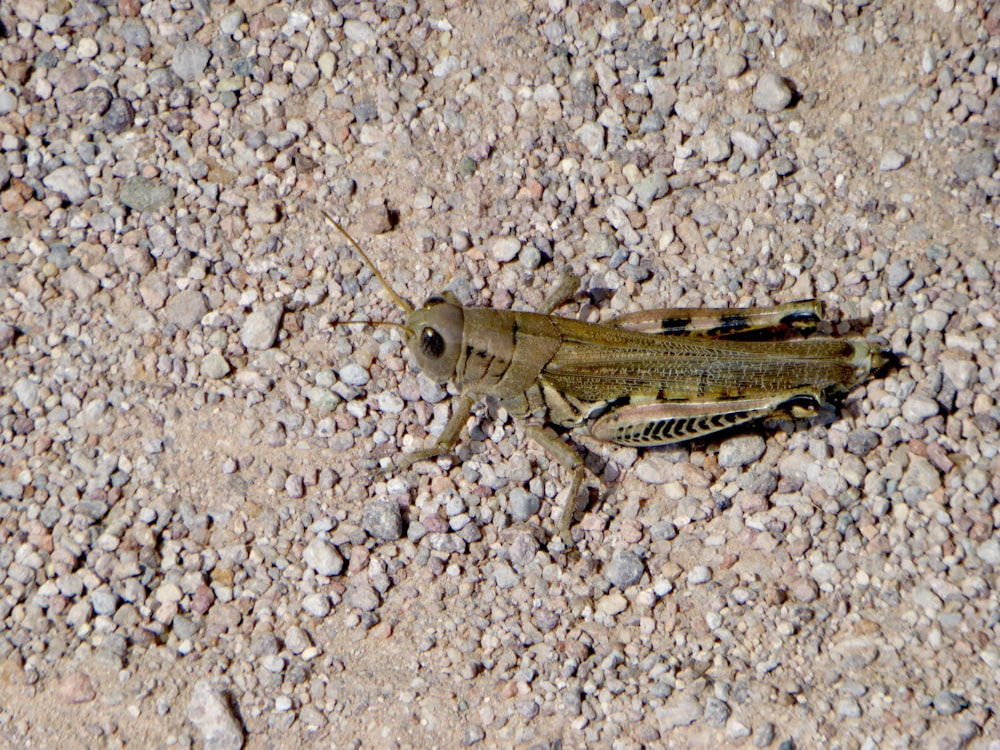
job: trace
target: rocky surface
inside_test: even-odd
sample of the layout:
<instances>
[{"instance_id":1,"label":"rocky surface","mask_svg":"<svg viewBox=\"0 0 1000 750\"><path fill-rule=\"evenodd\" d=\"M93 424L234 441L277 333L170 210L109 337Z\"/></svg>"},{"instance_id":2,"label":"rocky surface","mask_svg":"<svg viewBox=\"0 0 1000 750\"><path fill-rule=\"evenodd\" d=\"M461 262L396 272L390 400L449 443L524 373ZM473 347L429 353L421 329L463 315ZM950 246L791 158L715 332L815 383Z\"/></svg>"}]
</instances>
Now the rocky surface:
<instances>
[{"instance_id":1,"label":"rocky surface","mask_svg":"<svg viewBox=\"0 0 1000 750\"><path fill-rule=\"evenodd\" d=\"M0 729L5 747L536 746L995 747L1000 693L998 443L998 167L1000 6L966 0L902 3L542 3L524 4L271 2L11 0L0 5ZM478 408L458 457L371 479L370 471L427 442L448 420L449 392L413 371L396 330L330 325L334 320L403 318L354 250L322 219L325 210L354 232L396 290L417 303L446 287L466 303L537 309L567 268L582 277L585 290L560 312L594 321L646 307L764 305L818 296L841 331L860 329L891 344L899 365L852 393L841 411L798 422L779 421L707 442L643 453L587 441L592 502L574 528L575 554L553 535L568 477L494 404Z\"/></svg>"}]
</instances>

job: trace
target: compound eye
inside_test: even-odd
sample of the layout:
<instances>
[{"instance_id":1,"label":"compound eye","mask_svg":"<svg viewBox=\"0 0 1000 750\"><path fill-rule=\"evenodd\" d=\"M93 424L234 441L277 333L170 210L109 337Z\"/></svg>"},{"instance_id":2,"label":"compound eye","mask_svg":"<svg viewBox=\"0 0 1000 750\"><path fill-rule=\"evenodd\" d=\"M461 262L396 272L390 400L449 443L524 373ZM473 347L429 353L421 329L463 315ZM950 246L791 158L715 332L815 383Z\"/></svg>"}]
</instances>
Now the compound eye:
<instances>
[{"instance_id":1,"label":"compound eye","mask_svg":"<svg viewBox=\"0 0 1000 750\"><path fill-rule=\"evenodd\" d=\"M419 347L423 354L432 359L437 359L441 357L444 351L445 345L443 338L437 330L428 327L424 329L420 336Z\"/></svg>"}]
</instances>

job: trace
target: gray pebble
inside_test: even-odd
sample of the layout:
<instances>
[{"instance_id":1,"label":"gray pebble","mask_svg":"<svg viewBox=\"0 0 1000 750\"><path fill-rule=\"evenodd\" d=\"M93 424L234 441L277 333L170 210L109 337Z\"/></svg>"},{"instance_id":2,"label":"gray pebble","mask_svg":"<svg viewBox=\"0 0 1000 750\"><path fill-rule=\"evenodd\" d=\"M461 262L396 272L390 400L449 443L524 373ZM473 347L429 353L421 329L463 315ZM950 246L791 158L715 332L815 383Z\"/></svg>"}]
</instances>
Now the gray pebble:
<instances>
[{"instance_id":1,"label":"gray pebble","mask_svg":"<svg viewBox=\"0 0 1000 750\"><path fill-rule=\"evenodd\" d=\"M877 434L872 431L865 429L855 429L848 433L847 444L847 449L849 452L859 456L865 456L879 444L880 440Z\"/></svg>"},{"instance_id":2,"label":"gray pebble","mask_svg":"<svg viewBox=\"0 0 1000 750\"><path fill-rule=\"evenodd\" d=\"M761 435L746 435L727 439L720 445L719 458L719 465L725 468L740 467L745 466L759 459L766 450L766 442Z\"/></svg>"},{"instance_id":3,"label":"gray pebble","mask_svg":"<svg viewBox=\"0 0 1000 750\"><path fill-rule=\"evenodd\" d=\"M349 19L344 22L343 27L344 34L349 40L366 44L371 45L375 43L376 37L375 33L369 25L362 21L354 19Z\"/></svg>"},{"instance_id":4,"label":"gray pebble","mask_svg":"<svg viewBox=\"0 0 1000 750\"><path fill-rule=\"evenodd\" d=\"M605 132L604 128L601 124L592 122L582 124L575 132L576 137L592 157L597 158L603 153L605 142Z\"/></svg>"},{"instance_id":5,"label":"gray pebble","mask_svg":"<svg viewBox=\"0 0 1000 750\"><path fill-rule=\"evenodd\" d=\"M713 696L709 696L706 701L704 709L703 720L709 726L720 729L725 727L727 722L731 715L732 711L728 704L722 700Z\"/></svg>"},{"instance_id":6,"label":"gray pebble","mask_svg":"<svg viewBox=\"0 0 1000 750\"><path fill-rule=\"evenodd\" d=\"M183 641L193 638L201 628L192 618L182 615L177 615L171 623L171 628L174 634L179 639Z\"/></svg>"},{"instance_id":7,"label":"gray pebble","mask_svg":"<svg viewBox=\"0 0 1000 750\"><path fill-rule=\"evenodd\" d=\"M503 263L511 261L517 256L521 249L521 243L516 237L500 237L495 240L492 245L491 250L493 256L498 262Z\"/></svg>"},{"instance_id":8,"label":"gray pebble","mask_svg":"<svg viewBox=\"0 0 1000 750\"><path fill-rule=\"evenodd\" d=\"M219 24L220 31L225 34L231 36L238 30L245 20L245 15L242 9L237 9L225 15L220 21Z\"/></svg>"},{"instance_id":9,"label":"gray pebble","mask_svg":"<svg viewBox=\"0 0 1000 750\"><path fill-rule=\"evenodd\" d=\"M538 541L533 534L526 532L518 532L512 535L508 549L509 560L516 565L521 566L527 565L533 561L538 551L539 547Z\"/></svg>"},{"instance_id":10,"label":"gray pebble","mask_svg":"<svg viewBox=\"0 0 1000 750\"><path fill-rule=\"evenodd\" d=\"M780 112L790 104L793 94L792 90L781 76L773 72L765 72L759 79L752 96L752 103L760 109L770 112Z\"/></svg>"},{"instance_id":11,"label":"gray pebble","mask_svg":"<svg viewBox=\"0 0 1000 750\"><path fill-rule=\"evenodd\" d=\"M669 190L669 184L667 176L663 171L657 171L652 174L642 179L635 185L636 201L640 208L647 209L656 200L666 195Z\"/></svg>"},{"instance_id":12,"label":"gray pebble","mask_svg":"<svg viewBox=\"0 0 1000 750\"><path fill-rule=\"evenodd\" d=\"M17 330L14 326L7 324L0 324L0 351L4 350L12 344L17 336Z\"/></svg>"},{"instance_id":13,"label":"gray pebble","mask_svg":"<svg viewBox=\"0 0 1000 750\"><path fill-rule=\"evenodd\" d=\"M370 377L369 373L357 363L348 363L338 371L338 376L341 381L348 385L359 387L366 385L369 381Z\"/></svg>"},{"instance_id":14,"label":"gray pebble","mask_svg":"<svg viewBox=\"0 0 1000 750\"><path fill-rule=\"evenodd\" d=\"M707 162L714 163L725 161L729 158L732 152L731 143L729 138L715 131L710 131L702 138L701 151Z\"/></svg>"},{"instance_id":15,"label":"gray pebble","mask_svg":"<svg viewBox=\"0 0 1000 750\"><path fill-rule=\"evenodd\" d=\"M379 606L379 598L378 593L373 586L359 581L348 589L345 599L349 605L363 612L372 612Z\"/></svg>"},{"instance_id":16,"label":"gray pebble","mask_svg":"<svg viewBox=\"0 0 1000 750\"><path fill-rule=\"evenodd\" d=\"M496 586L500 589L510 589L514 587L518 584L520 577L510 565L505 562L499 562L493 566L493 575Z\"/></svg>"},{"instance_id":17,"label":"gray pebble","mask_svg":"<svg viewBox=\"0 0 1000 750\"><path fill-rule=\"evenodd\" d=\"M80 204L90 198L90 191L87 178L81 169L71 166L63 166L54 170L44 177L42 183L49 189L62 194L73 204Z\"/></svg>"},{"instance_id":18,"label":"gray pebble","mask_svg":"<svg viewBox=\"0 0 1000 750\"><path fill-rule=\"evenodd\" d=\"M949 691L941 691L934 697L933 702L935 710L941 715L948 716L958 713L968 707L968 701L962 695Z\"/></svg>"},{"instance_id":19,"label":"gray pebble","mask_svg":"<svg viewBox=\"0 0 1000 750\"><path fill-rule=\"evenodd\" d=\"M14 480L2 480L0 483L0 497L13 500L20 500L23 495L24 489L20 483Z\"/></svg>"},{"instance_id":20,"label":"gray pebble","mask_svg":"<svg viewBox=\"0 0 1000 750\"><path fill-rule=\"evenodd\" d=\"M639 70L651 68L657 65L666 58L667 53L662 45L639 37L630 40L625 56L627 63Z\"/></svg>"},{"instance_id":21,"label":"gray pebble","mask_svg":"<svg viewBox=\"0 0 1000 750\"><path fill-rule=\"evenodd\" d=\"M533 518L538 512L540 508L540 502L537 496L520 487L516 487L509 492L509 504L512 517L519 522L525 522Z\"/></svg>"},{"instance_id":22,"label":"gray pebble","mask_svg":"<svg viewBox=\"0 0 1000 750\"><path fill-rule=\"evenodd\" d=\"M309 636L302 628L296 626L292 626L285 632L284 641L285 645L292 654L299 655L313 644Z\"/></svg>"},{"instance_id":23,"label":"gray pebble","mask_svg":"<svg viewBox=\"0 0 1000 750\"><path fill-rule=\"evenodd\" d=\"M519 251L518 259L521 266L527 270L534 270L538 268L541 262L541 251L533 245L526 245Z\"/></svg>"},{"instance_id":24,"label":"gray pebble","mask_svg":"<svg viewBox=\"0 0 1000 750\"><path fill-rule=\"evenodd\" d=\"M890 287L894 289L898 289L912 277L912 272L907 261L903 259L899 259L890 264L886 271L886 280Z\"/></svg>"},{"instance_id":25,"label":"gray pebble","mask_svg":"<svg viewBox=\"0 0 1000 750\"><path fill-rule=\"evenodd\" d=\"M700 585L706 583L712 579L712 572L709 567L702 565L697 565L690 570L687 577L688 583L691 585Z\"/></svg>"},{"instance_id":26,"label":"gray pebble","mask_svg":"<svg viewBox=\"0 0 1000 750\"><path fill-rule=\"evenodd\" d=\"M17 98L12 92L5 88L0 88L0 116L9 114L17 109Z\"/></svg>"},{"instance_id":27,"label":"gray pebble","mask_svg":"<svg viewBox=\"0 0 1000 750\"><path fill-rule=\"evenodd\" d=\"M247 349L262 351L270 348L276 342L283 312L282 306L278 304L268 304L248 315L240 330L240 340Z\"/></svg>"},{"instance_id":28,"label":"gray pebble","mask_svg":"<svg viewBox=\"0 0 1000 750\"><path fill-rule=\"evenodd\" d=\"M997 167L997 159L992 149L987 147L957 157L954 162L954 170L959 179L964 182L969 182L979 177L990 177Z\"/></svg>"},{"instance_id":29,"label":"gray pebble","mask_svg":"<svg viewBox=\"0 0 1000 750\"><path fill-rule=\"evenodd\" d=\"M314 538L306 547L303 553L303 561L320 576L329 577L337 576L342 572L344 565L344 560L337 548L320 538Z\"/></svg>"},{"instance_id":30,"label":"gray pebble","mask_svg":"<svg viewBox=\"0 0 1000 750\"><path fill-rule=\"evenodd\" d=\"M400 395L394 391L381 391L377 398L379 409L382 412L388 414L398 414L402 412L405 406L404 402Z\"/></svg>"},{"instance_id":31,"label":"gray pebble","mask_svg":"<svg viewBox=\"0 0 1000 750\"><path fill-rule=\"evenodd\" d=\"M965 359L961 359L951 356L946 356L942 358L942 368L946 376L958 390L964 390L968 389L974 380L978 378L979 369L975 362Z\"/></svg>"},{"instance_id":32,"label":"gray pebble","mask_svg":"<svg viewBox=\"0 0 1000 750\"><path fill-rule=\"evenodd\" d=\"M776 727L771 721L766 721L756 727L754 734L754 746L758 748L765 748L770 746L774 740L776 732Z\"/></svg>"},{"instance_id":33,"label":"gray pebble","mask_svg":"<svg viewBox=\"0 0 1000 750\"><path fill-rule=\"evenodd\" d=\"M21 217L11 213L5 213L0 216L0 240L6 240L21 237L25 232L27 228L27 224ZM9 169L8 174L4 182L9 178Z\"/></svg>"},{"instance_id":34,"label":"gray pebble","mask_svg":"<svg viewBox=\"0 0 1000 750\"><path fill-rule=\"evenodd\" d=\"M795 163L789 158L785 156L781 156L774 160L771 165L775 173L780 176L784 177L794 173L796 169Z\"/></svg>"},{"instance_id":35,"label":"gray pebble","mask_svg":"<svg viewBox=\"0 0 1000 750\"><path fill-rule=\"evenodd\" d=\"M303 394L318 412L322 413L326 413L331 411L340 403L341 399L327 387L312 386L308 386L303 389Z\"/></svg>"},{"instance_id":36,"label":"gray pebble","mask_svg":"<svg viewBox=\"0 0 1000 750\"><path fill-rule=\"evenodd\" d=\"M207 66L210 56L209 50L203 45L194 41L184 41L179 44L175 50L171 64L171 69L176 76L185 82L192 82L199 78Z\"/></svg>"},{"instance_id":37,"label":"gray pebble","mask_svg":"<svg viewBox=\"0 0 1000 750\"><path fill-rule=\"evenodd\" d=\"M977 556L983 561L995 567L1000 565L1000 538L991 538L981 544L977 549Z\"/></svg>"},{"instance_id":38,"label":"gray pebble","mask_svg":"<svg viewBox=\"0 0 1000 750\"><path fill-rule=\"evenodd\" d=\"M30 410L38 404L40 388L38 383L26 377L22 377L14 382L12 389L13 393L25 410Z\"/></svg>"},{"instance_id":39,"label":"gray pebble","mask_svg":"<svg viewBox=\"0 0 1000 750\"><path fill-rule=\"evenodd\" d=\"M205 750L241 750L244 741L243 729L231 711L228 696L207 680L202 680L195 684L187 710L187 717L200 733Z\"/></svg>"},{"instance_id":40,"label":"gray pebble","mask_svg":"<svg viewBox=\"0 0 1000 750\"><path fill-rule=\"evenodd\" d=\"M302 601L302 606L305 611L312 616L318 618L326 617L330 613L331 609L330 601L327 595L318 593L314 593L304 597Z\"/></svg>"},{"instance_id":41,"label":"gray pebble","mask_svg":"<svg viewBox=\"0 0 1000 750\"><path fill-rule=\"evenodd\" d=\"M853 34L846 36L843 42L844 49L850 54L857 55L863 54L865 49L865 38L859 35Z\"/></svg>"},{"instance_id":42,"label":"gray pebble","mask_svg":"<svg viewBox=\"0 0 1000 750\"><path fill-rule=\"evenodd\" d=\"M230 366L224 357L217 352L211 352L202 358L200 369L202 374L209 379L219 379L225 377L230 371Z\"/></svg>"},{"instance_id":43,"label":"gray pebble","mask_svg":"<svg viewBox=\"0 0 1000 750\"><path fill-rule=\"evenodd\" d=\"M114 99L110 104L102 120L101 127L104 132L110 134L118 134L124 132L130 128L134 122L134 109L130 101L124 98L119 97Z\"/></svg>"},{"instance_id":44,"label":"gray pebble","mask_svg":"<svg viewBox=\"0 0 1000 750\"><path fill-rule=\"evenodd\" d=\"M903 403L901 411L904 418L912 424L919 424L939 413L939 405L935 400L919 394L913 394Z\"/></svg>"},{"instance_id":45,"label":"gray pebble","mask_svg":"<svg viewBox=\"0 0 1000 750\"><path fill-rule=\"evenodd\" d=\"M718 70L720 75L725 78L734 78L740 75L746 70L747 64L745 56L739 53L720 54L717 61Z\"/></svg>"},{"instance_id":46,"label":"gray pebble","mask_svg":"<svg viewBox=\"0 0 1000 750\"><path fill-rule=\"evenodd\" d=\"M126 43L140 48L144 48L150 45L151 39L149 30L142 18L134 17L124 19L119 32L121 37Z\"/></svg>"},{"instance_id":47,"label":"gray pebble","mask_svg":"<svg viewBox=\"0 0 1000 750\"><path fill-rule=\"evenodd\" d=\"M899 169L904 166L907 160L906 156L895 150L890 150L881 157L879 168L882 171L894 171Z\"/></svg>"},{"instance_id":48,"label":"gray pebble","mask_svg":"<svg viewBox=\"0 0 1000 750\"><path fill-rule=\"evenodd\" d=\"M173 189L156 181L138 176L126 181L119 194L119 199L122 204L133 210L145 213L154 212L171 204L174 198Z\"/></svg>"},{"instance_id":49,"label":"gray pebble","mask_svg":"<svg viewBox=\"0 0 1000 750\"><path fill-rule=\"evenodd\" d=\"M689 725L698 720L703 714L703 708L694 697L686 694L675 694L662 706L656 710L655 715L660 727L661 732L669 731L678 727Z\"/></svg>"},{"instance_id":50,"label":"gray pebble","mask_svg":"<svg viewBox=\"0 0 1000 750\"><path fill-rule=\"evenodd\" d=\"M290 474L285 481L284 488L287 495L292 499L301 499L305 495L304 478L298 474Z\"/></svg>"},{"instance_id":51,"label":"gray pebble","mask_svg":"<svg viewBox=\"0 0 1000 750\"><path fill-rule=\"evenodd\" d=\"M966 475L963 481L964 486L975 496L979 496L987 487L989 483L989 475L981 469L974 466Z\"/></svg>"},{"instance_id":52,"label":"gray pebble","mask_svg":"<svg viewBox=\"0 0 1000 750\"><path fill-rule=\"evenodd\" d=\"M86 300L92 297L96 293L100 286L100 282L94 277L76 265L71 265L60 274L60 284L63 289L70 291L76 296L78 300Z\"/></svg>"},{"instance_id":53,"label":"gray pebble","mask_svg":"<svg viewBox=\"0 0 1000 750\"><path fill-rule=\"evenodd\" d=\"M470 747L482 741L486 735L485 731L479 724L472 724L474 725L467 726L463 733L463 737L462 741L465 746Z\"/></svg>"},{"instance_id":54,"label":"gray pebble","mask_svg":"<svg viewBox=\"0 0 1000 750\"><path fill-rule=\"evenodd\" d=\"M91 593L90 598L91 605L96 615L112 616L117 609L119 601L118 595L106 587L102 587Z\"/></svg>"},{"instance_id":55,"label":"gray pebble","mask_svg":"<svg viewBox=\"0 0 1000 750\"><path fill-rule=\"evenodd\" d=\"M656 541L668 541L676 538L678 532L674 522L667 520L661 520L651 526L649 532L652 539Z\"/></svg>"},{"instance_id":56,"label":"gray pebble","mask_svg":"<svg viewBox=\"0 0 1000 750\"><path fill-rule=\"evenodd\" d=\"M371 501L365 504L362 521L362 527L369 535L384 541L394 541L400 539L403 535L403 521L400 506L395 500L388 499Z\"/></svg>"},{"instance_id":57,"label":"gray pebble","mask_svg":"<svg viewBox=\"0 0 1000 750\"><path fill-rule=\"evenodd\" d=\"M767 151L767 143L762 139L757 138L741 130L736 130L732 132L730 137L733 144L738 148L751 160L758 160Z\"/></svg>"},{"instance_id":58,"label":"gray pebble","mask_svg":"<svg viewBox=\"0 0 1000 750\"><path fill-rule=\"evenodd\" d=\"M843 718L857 718L861 716L861 710L860 706L855 698L851 696L843 696L836 701L835 709L838 717Z\"/></svg>"},{"instance_id":59,"label":"gray pebble","mask_svg":"<svg viewBox=\"0 0 1000 750\"><path fill-rule=\"evenodd\" d=\"M209 310L208 301L204 294L194 289L187 289L172 296L166 304L165 313L168 320L179 328L185 330L191 330L200 323Z\"/></svg>"},{"instance_id":60,"label":"gray pebble","mask_svg":"<svg viewBox=\"0 0 1000 750\"><path fill-rule=\"evenodd\" d=\"M619 550L614 553L611 560L607 565L604 572L605 577L614 585L623 591L629 587L639 582L645 570L643 561L634 553L628 550Z\"/></svg>"},{"instance_id":61,"label":"gray pebble","mask_svg":"<svg viewBox=\"0 0 1000 750\"><path fill-rule=\"evenodd\" d=\"M941 486L941 478L939 472L927 459L920 456L912 456L908 466L900 481L899 486L908 502L918 502L922 500L929 494Z\"/></svg>"},{"instance_id":62,"label":"gray pebble","mask_svg":"<svg viewBox=\"0 0 1000 750\"><path fill-rule=\"evenodd\" d=\"M114 98L110 90L102 86L94 86L86 91L84 102L84 107L87 112L99 116L104 115L109 109Z\"/></svg>"}]
</instances>

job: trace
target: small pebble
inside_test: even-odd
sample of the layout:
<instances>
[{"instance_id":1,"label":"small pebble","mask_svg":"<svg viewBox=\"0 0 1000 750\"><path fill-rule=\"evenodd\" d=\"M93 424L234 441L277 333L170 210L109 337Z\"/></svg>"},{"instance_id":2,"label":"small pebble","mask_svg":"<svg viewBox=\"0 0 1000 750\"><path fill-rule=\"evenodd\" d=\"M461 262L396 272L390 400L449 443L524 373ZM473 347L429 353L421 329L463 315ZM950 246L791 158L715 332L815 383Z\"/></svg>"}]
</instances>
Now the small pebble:
<instances>
[{"instance_id":1,"label":"small pebble","mask_svg":"<svg viewBox=\"0 0 1000 750\"><path fill-rule=\"evenodd\" d=\"M786 108L791 102L793 94L792 90L781 76L772 72L765 72L761 76L753 92L752 99L753 105L767 112L779 112Z\"/></svg>"},{"instance_id":2,"label":"small pebble","mask_svg":"<svg viewBox=\"0 0 1000 750\"><path fill-rule=\"evenodd\" d=\"M210 57L210 52L205 46L198 42L190 41L185 41L178 44L174 53L171 65L171 69L178 78L185 82L193 82L199 78L205 70Z\"/></svg>"},{"instance_id":3,"label":"small pebble","mask_svg":"<svg viewBox=\"0 0 1000 750\"><path fill-rule=\"evenodd\" d=\"M369 45L375 44L376 36L374 32L368 24L362 21L353 19L349 19L344 22L343 27L344 35L351 41Z\"/></svg>"},{"instance_id":4,"label":"small pebble","mask_svg":"<svg viewBox=\"0 0 1000 750\"><path fill-rule=\"evenodd\" d=\"M645 571L645 567L641 559L634 553L628 550L619 550L614 553L610 562L606 565L604 573L606 578L614 585L621 590L638 583Z\"/></svg>"},{"instance_id":5,"label":"small pebble","mask_svg":"<svg viewBox=\"0 0 1000 750\"><path fill-rule=\"evenodd\" d=\"M62 194L72 203L77 204L82 203L90 197L90 188L85 174L75 166L63 166L55 169L43 178L42 183L49 189Z\"/></svg>"},{"instance_id":6,"label":"small pebble","mask_svg":"<svg viewBox=\"0 0 1000 750\"><path fill-rule=\"evenodd\" d=\"M243 730L230 708L228 696L206 679L195 683L187 709L187 717L200 733L205 750L241 750L244 740Z\"/></svg>"},{"instance_id":7,"label":"small pebble","mask_svg":"<svg viewBox=\"0 0 1000 750\"><path fill-rule=\"evenodd\" d=\"M711 569L703 565L695 565L689 572L687 578L689 585L700 585L706 583L712 579L712 574Z\"/></svg>"},{"instance_id":8,"label":"small pebble","mask_svg":"<svg viewBox=\"0 0 1000 750\"><path fill-rule=\"evenodd\" d=\"M274 344L277 338L283 313L283 306L276 304L269 304L249 314L243 324L240 331L240 340L247 349L260 351L268 349Z\"/></svg>"},{"instance_id":9,"label":"small pebble","mask_svg":"<svg viewBox=\"0 0 1000 750\"><path fill-rule=\"evenodd\" d=\"M393 541L399 539L403 536L403 522L401 510L399 504L392 499L370 501L365 505L362 522L362 526L366 532L377 539L384 541Z\"/></svg>"},{"instance_id":10,"label":"small pebble","mask_svg":"<svg viewBox=\"0 0 1000 750\"><path fill-rule=\"evenodd\" d=\"M326 617L331 612L331 607L329 597L323 594L310 594L303 598L302 605L304 610L313 617L318 618Z\"/></svg>"},{"instance_id":11,"label":"small pebble","mask_svg":"<svg viewBox=\"0 0 1000 750\"><path fill-rule=\"evenodd\" d=\"M890 150L883 155L880 161L879 168L882 171L894 171L899 169L905 165L906 161L906 156L894 150Z\"/></svg>"},{"instance_id":12,"label":"small pebble","mask_svg":"<svg viewBox=\"0 0 1000 750\"><path fill-rule=\"evenodd\" d=\"M663 706L655 709L655 715L661 732L669 732L675 728L689 725L701 718L704 712L703 708L694 697L685 694L673 695Z\"/></svg>"},{"instance_id":13,"label":"small pebble","mask_svg":"<svg viewBox=\"0 0 1000 750\"><path fill-rule=\"evenodd\" d=\"M356 363L349 363L338 370L338 376L342 382L348 385L359 387L364 386L369 382L370 378L369 373L362 367Z\"/></svg>"},{"instance_id":14,"label":"small pebble","mask_svg":"<svg viewBox=\"0 0 1000 750\"><path fill-rule=\"evenodd\" d=\"M194 289L188 289L178 293L170 298L166 305L165 312L167 320L183 330L191 330L197 326L209 311L208 302L204 294Z\"/></svg>"},{"instance_id":15,"label":"small pebble","mask_svg":"<svg viewBox=\"0 0 1000 750\"><path fill-rule=\"evenodd\" d=\"M767 149L767 142L739 130L731 132L731 142L745 154L748 159L757 160L761 158Z\"/></svg>"},{"instance_id":16,"label":"small pebble","mask_svg":"<svg viewBox=\"0 0 1000 750\"><path fill-rule=\"evenodd\" d=\"M215 351L202 358L200 369L203 375L210 379L220 379L226 376L230 371L230 366L224 357Z\"/></svg>"},{"instance_id":17,"label":"small pebble","mask_svg":"<svg viewBox=\"0 0 1000 750\"><path fill-rule=\"evenodd\" d=\"M950 716L959 713L969 706L968 702L962 695L949 691L943 691L935 695L933 702L934 707L938 714L945 716Z\"/></svg>"},{"instance_id":18,"label":"small pebble","mask_svg":"<svg viewBox=\"0 0 1000 750\"><path fill-rule=\"evenodd\" d=\"M509 492L509 502L511 514L515 521L520 522L526 522L534 518L540 509L540 502L538 497L522 488L515 488Z\"/></svg>"},{"instance_id":19,"label":"small pebble","mask_svg":"<svg viewBox=\"0 0 1000 750\"><path fill-rule=\"evenodd\" d=\"M97 694L89 676L83 671L72 671L60 680L56 688L58 696L66 703L73 704L89 703L95 699Z\"/></svg>"},{"instance_id":20,"label":"small pebble","mask_svg":"<svg viewBox=\"0 0 1000 750\"><path fill-rule=\"evenodd\" d=\"M918 424L938 414L940 409L939 405L935 400L918 394L914 394L905 401L902 406L902 414L907 421L914 424Z\"/></svg>"},{"instance_id":21,"label":"small pebble","mask_svg":"<svg viewBox=\"0 0 1000 750\"><path fill-rule=\"evenodd\" d=\"M628 607L628 600L622 595L618 593L609 593L597 601L596 608L597 612L605 616L612 617L621 613Z\"/></svg>"},{"instance_id":22,"label":"small pebble","mask_svg":"<svg viewBox=\"0 0 1000 750\"><path fill-rule=\"evenodd\" d=\"M152 213L171 204L174 198L174 192L169 186L141 177L133 177L125 182L119 194L119 200L126 206L136 211L147 213Z\"/></svg>"},{"instance_id":23,"label":"small pebble","mask_svg":"<svg viewBox=\"0 0 1000 750\"><path fill-rule=\"evenodd\" d=\"M315 538L308 544L303 552L303 561L320 576L329 577L339 576L344 567L344 559L336 548L320 538Z\"/></svg>"},{"instance_id":24,"label":"small pebble","mask_svg":"<svg viewBox=\"0 0 1000 750\"><path fill-rule=\"evenodd\" d=\"M746 435L726 439L720 446L719 455L719 465L725 468L740 467L745 466L758 460L766 450L766 442L761 435Z\"/></svg>"},{"instance_id":25,"label":"small pebble","mask_svg":"<svg viewBox=\"0 0 1000 750\"><path fill-rule=\"evenodd\" d=\"M495 240L492 244L491 250L493 256L498 262L503 263L511 261L517 256L521 249L521 245L520 241L513 237L502 237Z\"/></svg>"}]
</instances>

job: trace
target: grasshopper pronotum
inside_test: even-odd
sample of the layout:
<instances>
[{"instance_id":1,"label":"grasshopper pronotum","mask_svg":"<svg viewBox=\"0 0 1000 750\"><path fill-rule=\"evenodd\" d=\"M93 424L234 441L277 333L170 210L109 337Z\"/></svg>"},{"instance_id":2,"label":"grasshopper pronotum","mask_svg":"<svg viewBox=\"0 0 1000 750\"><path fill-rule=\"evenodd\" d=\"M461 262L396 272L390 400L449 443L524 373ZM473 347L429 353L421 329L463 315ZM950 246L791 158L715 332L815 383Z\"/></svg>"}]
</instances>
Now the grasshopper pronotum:
<instances>
[{"instance_id":1,"label":"grasshopper pronotum","mask_svg":"<svg viewBox=\"0 0 1000 750\"><path fill-rule=\"evenodd\" d=\"M814 416L823 405L833 404L888 361L888 351L860 337L808 336L822 319L822 303L810 300L771 307L663 309L624 315L606 323L589 323L550 314L577 291L578 279L567 276L537 313L462 306L450 293L430 297L419 310L394 291L361 247L334 219L325 217L344 235L407 316L406 325L387 323L403 330L411 356L426 376L439 383L452 382L462 394L435 446L408 454L389 469L403 470L416 462L449 453L458 441L477 399L493 395L513 417L525 420L525 432L574 475L558 528L565 543L573 545L570 529L584 475L582 457L552 429L588 426L590 435L598 440L636 447L660 446L708 435L755 420L778 415L801 417Z\"/></svg>"}]
</instances>

